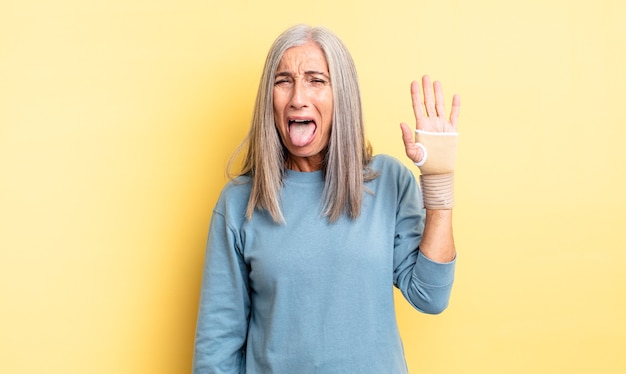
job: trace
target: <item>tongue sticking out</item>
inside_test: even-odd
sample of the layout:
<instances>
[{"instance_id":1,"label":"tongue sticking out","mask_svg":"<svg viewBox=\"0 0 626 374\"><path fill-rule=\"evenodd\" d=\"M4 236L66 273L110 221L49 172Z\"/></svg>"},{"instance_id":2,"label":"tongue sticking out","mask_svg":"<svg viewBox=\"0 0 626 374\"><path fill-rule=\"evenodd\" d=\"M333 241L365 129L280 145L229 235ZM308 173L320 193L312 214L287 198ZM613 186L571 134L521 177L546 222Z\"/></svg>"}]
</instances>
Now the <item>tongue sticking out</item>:
<instances>
[{"instance_id":1,"label":"tongue sticking out","mask_svg":"<svg viewBox=\"0 0 626 374\"><path fill-rule=\"evenodd\" d=\"M305 146L312 142L316 127L315 123L312 121L307 121L305 122L290 122L289 127L289 135L292 143L296 146Z\"/></svg>"}]
</instances>

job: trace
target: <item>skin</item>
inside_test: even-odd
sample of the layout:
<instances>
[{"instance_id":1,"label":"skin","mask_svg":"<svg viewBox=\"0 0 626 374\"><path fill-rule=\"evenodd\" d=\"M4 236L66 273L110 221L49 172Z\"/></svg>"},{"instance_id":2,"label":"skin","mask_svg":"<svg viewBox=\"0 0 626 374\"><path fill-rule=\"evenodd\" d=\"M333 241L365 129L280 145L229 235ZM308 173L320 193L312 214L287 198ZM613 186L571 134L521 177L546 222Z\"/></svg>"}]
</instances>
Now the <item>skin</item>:
<instances>
[{"instance_id":1,"label":"skin","mask_svg":"<svg viewBox=\"0 0 626 374\"><path fill-rule=\"evenodd\" d=\"M275 123L282 140L288 151L287 168L294 170L306 172L320 170L327 148L332 127L333 105L333 96L328 66L322 50L317 44L310 42L303 45L291 48L286 51L280 61L275 77L273 94ZM289 135L290 127L290 120L294 119L309 119L314 121L316 126L312 141L304 145L295 144Z\"/></svg>"},{"instance_id":2,"label":"skin","mask_svg":"<svg viewBox=\"0 0 626 374\"><path fill-rule=\"evenodd\" d=\"M415 81L411 83L411 93L414 113L416 120L416 129L435 132L457 132L457 125L460 108L460 99L459 95L453 95L452 106L448 119L445 115L444 97L441 83L437 81L431 84L430 76L425 75L422 79L423 97L421 92L419 83ZM433 210L427 209L424 231L420 249L423 255L434 261L443 263L452 261L456 255L452 226L452 210ZM401 123L401 127L406 154L414 162L419 162L423 156L421 148L415 145L414 132L406 123Z\"/></svg>"}]
</instances>

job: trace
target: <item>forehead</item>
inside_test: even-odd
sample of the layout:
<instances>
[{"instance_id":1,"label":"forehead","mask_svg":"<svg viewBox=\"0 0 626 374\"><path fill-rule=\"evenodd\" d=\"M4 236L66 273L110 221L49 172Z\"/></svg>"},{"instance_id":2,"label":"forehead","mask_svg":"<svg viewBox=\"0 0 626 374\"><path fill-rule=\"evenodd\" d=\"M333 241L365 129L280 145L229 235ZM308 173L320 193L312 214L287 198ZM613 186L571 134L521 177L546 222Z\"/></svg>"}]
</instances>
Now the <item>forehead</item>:
<instances>
[{"instance_id":1,"label":"forehead","mask_svg":"<svg viewBox=\"0 0 626 374\"><path fill-rule=\"evenodd\" d=\"M316 44L312 42L308 42L302 45L293 47L286 50L282 57L278 66L278 72L284 71L295 72L315 71L328 72L328 65L324 54L321 48Z\"/></svg>"}]
</instances>

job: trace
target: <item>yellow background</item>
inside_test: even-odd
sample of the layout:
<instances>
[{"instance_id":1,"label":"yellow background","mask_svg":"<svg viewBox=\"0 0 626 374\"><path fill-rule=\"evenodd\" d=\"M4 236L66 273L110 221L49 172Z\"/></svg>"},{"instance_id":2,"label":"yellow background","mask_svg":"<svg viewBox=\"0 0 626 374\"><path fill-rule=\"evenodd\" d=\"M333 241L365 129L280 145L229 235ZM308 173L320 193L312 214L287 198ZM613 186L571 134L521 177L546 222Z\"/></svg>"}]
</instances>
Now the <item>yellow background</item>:
<instances>
[{"instance_id":1,"label":"yellow background","mask_svg":"<svg viewBox=\"0 0 626 374\"><path fill-rule=\"evenodd\" d=\"M421 316L398 298L398 312L410 370L417 373L626 373L626 176L625 129L626 5L620 1L529 0L320 1L68 0L2 0L0 12L0 373L189 373L206 232L212 208L225 181L224 163L246 133L265 52L282 29L299 22L328 26L342 38L353 53L361 79L367 130L376 152L404 158L398 122L412 120L408 82L426 72L443 81L448 100L455 91L462 96L455 231L459 252L457 278L449 309L442 316Z\"/></svg>"}]
</instances>

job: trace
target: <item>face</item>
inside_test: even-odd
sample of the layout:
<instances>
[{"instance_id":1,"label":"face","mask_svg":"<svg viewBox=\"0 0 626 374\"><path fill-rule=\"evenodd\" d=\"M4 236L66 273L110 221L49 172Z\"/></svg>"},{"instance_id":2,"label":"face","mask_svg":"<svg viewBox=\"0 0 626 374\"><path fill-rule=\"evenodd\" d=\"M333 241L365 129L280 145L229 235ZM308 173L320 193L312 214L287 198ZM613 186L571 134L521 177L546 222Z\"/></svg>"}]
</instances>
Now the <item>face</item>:
<instances>
[{"instance_id":1,"label":"face","mask_svg":"<svg viewBox=\"0 0 626 374\"><path fill-rule=\"evenodd\" d=\"M328 66L322 50L317 44L310 42L300 46L289 48L284 54L278 66L274 80L273 98L275 123L283 142L289 153L287 163L287 168L304 171L320 170L329 140L332 125L333 97Z\"/></svg>"}]
</instances>

